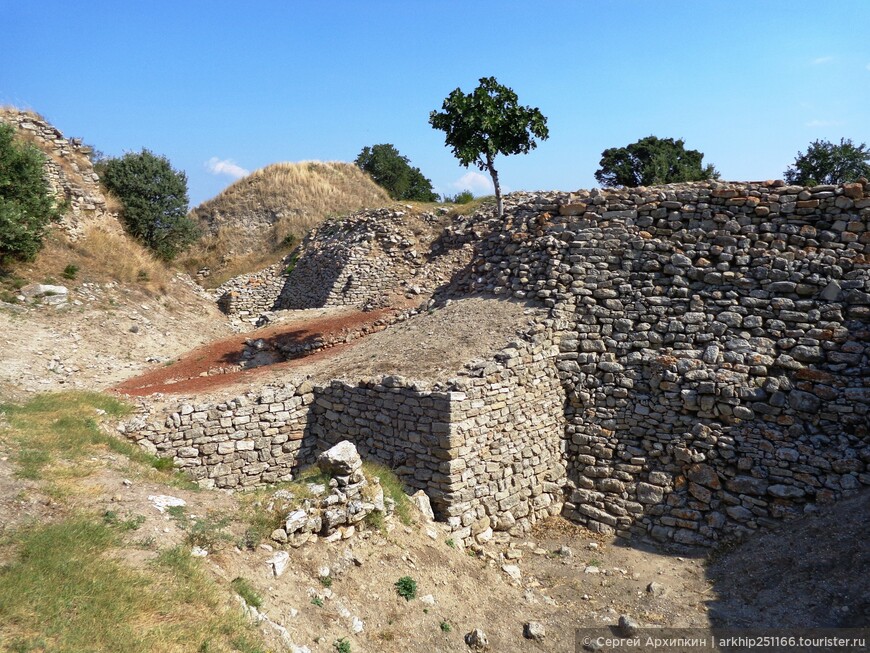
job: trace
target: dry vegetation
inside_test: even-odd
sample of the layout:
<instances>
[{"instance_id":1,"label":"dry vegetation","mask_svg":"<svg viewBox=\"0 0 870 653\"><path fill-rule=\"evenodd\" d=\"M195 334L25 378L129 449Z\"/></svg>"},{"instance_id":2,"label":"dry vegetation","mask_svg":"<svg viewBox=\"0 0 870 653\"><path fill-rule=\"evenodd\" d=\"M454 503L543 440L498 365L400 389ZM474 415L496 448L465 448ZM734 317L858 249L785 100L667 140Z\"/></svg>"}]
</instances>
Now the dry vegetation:
<instances>
[{"instance_id":1,"label":"dry vegetation","mask_svg":"<svg viewBox=\"0 0 870 653\"><path fill-rule=\"evenodd\" d=\"M347 162L306 162L273 164L257 171L231 185L214 198L193 209L190 215L201 223L206 235L179 259L179 264L192 274L202 267L210 267L214 273L208 280L210 285L216 285L235 275L267 266L289 251L309 230L327 217L349 213L363 208L389 205L391 201L387 193L373 182L369 176L354 165Z\"/></svg>"},{"instance_id":2,"label":"dry vegetation","mask_svg":"<svg viewBox=\"0 0 870 653\"><path fill-rule=\"evenodd\" d=\"M143 246L126 234L92 226L87 228L83 237L72 243L56 229L49 234L41 251L33 261L12 264L4 271L7 275L23 279L29 282L54 282L68 284L72 279L63 275L72 265L77 270L73 278L78 281L101 282L114 281L123 284L134 284L152 294L162 294L167 293L172 272L165 264L156 258Z\"/></svg>"}]
</instances>

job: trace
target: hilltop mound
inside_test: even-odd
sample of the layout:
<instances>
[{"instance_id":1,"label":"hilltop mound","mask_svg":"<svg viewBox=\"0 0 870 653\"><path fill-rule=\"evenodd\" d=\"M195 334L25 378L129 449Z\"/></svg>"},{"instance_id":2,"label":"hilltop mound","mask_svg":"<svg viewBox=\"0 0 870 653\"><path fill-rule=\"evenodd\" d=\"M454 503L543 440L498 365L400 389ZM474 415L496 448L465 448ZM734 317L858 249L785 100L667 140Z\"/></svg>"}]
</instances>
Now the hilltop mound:
<instances>
[{"instance_id":1,"label":"hilltop mound","mask_svg":"<svg viewBox=\"0 0 870 653\"><path fill-rule=\"evenodd\" d=\"M367 207L383 206L391 203L390 196L355 165L347 163L310 161L295 163L276 163L256 171L231 185L214 198L193 209L190 215L199 222L206 235L181 262L192 273L204 266L211 268L213 283L242 272L250 271L274 260L277 253L284 253L308 231L327 217L349 213Z\"/></svg>"}]
</instances>

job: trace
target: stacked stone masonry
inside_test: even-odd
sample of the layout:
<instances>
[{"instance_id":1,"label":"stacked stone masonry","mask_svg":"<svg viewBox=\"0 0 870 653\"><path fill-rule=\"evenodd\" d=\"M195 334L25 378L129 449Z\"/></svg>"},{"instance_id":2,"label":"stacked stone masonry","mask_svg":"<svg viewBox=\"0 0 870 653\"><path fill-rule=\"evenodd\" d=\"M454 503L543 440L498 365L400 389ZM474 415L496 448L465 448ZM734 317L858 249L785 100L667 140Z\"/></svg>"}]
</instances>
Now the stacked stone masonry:
<instances>
[{"instance_id":1,"label":"stacked stone masonry","mask_svg":"<svg viewBox=\"0 0 870 653\"><path fill-rule=\"evenodd\" d=\"M59 203L68 205L58 225L67 232L71 240L75 241L83 235L85 227L91 224L99 224L117 229L116 217L107 210L106 201L100 186L98 177L89 159L92 149L77 139L68 139L57 129L33 113L4 107L0 112L0 121L14 126L25 140L34 144L47 155L44 165L45 175Z\"/></svg>"},{"instance_id":2,"label":"stacked stone masonry","mask_svg":"<svg viewBox=\"0 0 870 653\"><path fill-rule=\"evenodd\" d=\"M486 363L468 367L456 378L419 391L413 382L389 379L354 385L336 382L301 394L294 409L262 399L193 411L210 423L203 428L181 423L183 413L134 432L222 487L273 481L341 438L355 441L362 454L394 466L409 486L429 493L439 518L448 520L462 538L484 537L490 528L520 532L545 515L559 512L598 531L701 546L837 499L870 484L870 194L864 181L840 186L796 187L777 182L749 183L704 182L653 188L510 195L505 221L482 213L448 228L432 249L474 249L435 293L435 304L470 292L519 298L549 307L549 316ZM296 298L342 304L344 298L317 285L314 264L303 254L297 265ZM281 413L240 431L233 420L247 416ZM224 437L225 460L196 448L215 444L214 437ZM348 255L333 265L337 278L358 264ZM235 441L253 442L255 454L228 451ZM326 248L310 242L308 250L326 256ZM363 285L377 289L376 274ZM397 283L390 277L380 291Z\"/></svg>"}]
</instances>

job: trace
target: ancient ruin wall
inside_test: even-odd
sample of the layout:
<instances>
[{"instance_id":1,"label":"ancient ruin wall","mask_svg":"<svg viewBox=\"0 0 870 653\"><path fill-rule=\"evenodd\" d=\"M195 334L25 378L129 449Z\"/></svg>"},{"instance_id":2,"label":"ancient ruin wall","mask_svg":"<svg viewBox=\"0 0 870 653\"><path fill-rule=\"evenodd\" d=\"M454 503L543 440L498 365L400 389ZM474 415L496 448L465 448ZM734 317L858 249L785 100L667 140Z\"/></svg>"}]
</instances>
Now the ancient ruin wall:
<instances>
[{"instance_id":1,"label":"ancient ruin wall","mask_svg":"<svg viewBox=\"0 0 870 653\"><path fill-rule=\"evenodd\" d=\"M64 229L72 240L80 239L86 226L96 224L112 229L121 230L116 216L108 212L98 178L88 157L92 150L78 139L68 139L57 129L33 113L5 107L0 112L0 121L10 124L17 129L23 138L37 146L46 156L44 167L46 177L59 203L69 205L59 223L60 228Z\"/></svg>"},{"instance_id":2,"label":"ancient ruin wall","mask_svg":"<svg viewBox=\"0 0 870 653\"><path fill-rule=\"evenodd\" d=\"M362 451L399 469L408 486L424 488L461 537L483 536L491 528L522 530L538 518L556 510L597 530L688 544L710 544L730 533L750 530L845 495L870 482L870 325L870 277L868 273L870 196L863 184L801 188L776 183L728 184L713 183L578 194L516 194L507 221L489 223L476 242L474 264L460 270L440 294L441 300L473 291L531 299L550 307L551 317L517 346L432 392L416 390L406 383L334 384L310 393L324 398L289 427L315 449L344 436L357 441ZM210 453L192 451L197 436L165 446L182 415L149 434L165 451L205 466L212 478ZM232 453L222 463L255 469L230 482L264 482L253 454ZM301 444L284 471L310 455ZM350 405L357 415L334 409ZM234 438L234 430L215 434Z\"/></svg>"},{"instance_id":3,"label":"ancient ruin wall","mask_svg":"<svg viewBox=\"0 0 870 653\"><path fill-rule=\"evenodd\" d=\"M459 285L466 290L533 298L549 306L560 326L555 333L561 351L558 366L566 397L566 455L571 483L565 514L597 530L628 535L639 532L663 541L708 545L726 534L752 529L816 503L831 501L870 483L870 359L870 278L868 274L870 198L864 185L792 187L778 184L701 184L651 189L532 196L510 216L510 223L481 244L477 262Z\"/></svg>"},{"instance_id":4,"label":"ancient ruin wall","mask_svg":"<svg viewBox=\"0 0 870 653\"><path fill-rule=\"evenodd\" d=\"M318 454L340 441L351 440L365 458L390 466L409 488L426 490L438 517L453 526L459 539L470 539L492 529L525 532L537 519L561 511L565 471L563 460L564 400L554 362L557 350L544 335L532 343L519 341L499 354L494 361L435 389L420 389L412 381L393 376L352 384L337 380L325 385L286 383L217 404L183 404L133 419L120 427L126 435L161 457L173 457L174 463L206 487L237 488L289 480L302 466L312 464ZM520 416L514 408L516 401L526 406Z\"/></svg>"}]
</instances>

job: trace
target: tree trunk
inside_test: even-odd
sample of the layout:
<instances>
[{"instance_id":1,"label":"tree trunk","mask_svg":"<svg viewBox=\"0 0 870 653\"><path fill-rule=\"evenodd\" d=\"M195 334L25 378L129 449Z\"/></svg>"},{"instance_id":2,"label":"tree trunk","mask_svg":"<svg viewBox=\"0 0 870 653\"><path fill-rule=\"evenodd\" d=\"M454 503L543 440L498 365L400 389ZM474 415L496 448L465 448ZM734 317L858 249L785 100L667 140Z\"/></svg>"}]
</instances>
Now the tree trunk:
<instances>
[{"instance_id":1,"label":"tree trunk","mask_svg":"<svg viewBox=\"0 0 870 653\"><path fill-rule=\"evenodd\" d=\"M493 164L493 158L491 154L487 153L487 168L490 173L494 187L497 205L498 217L502 219L504 209L498 177L498 174Z\"/></svg>"}]
</instances>

